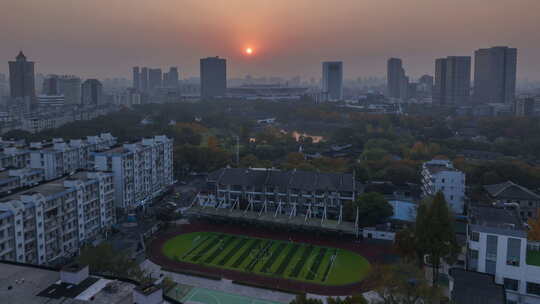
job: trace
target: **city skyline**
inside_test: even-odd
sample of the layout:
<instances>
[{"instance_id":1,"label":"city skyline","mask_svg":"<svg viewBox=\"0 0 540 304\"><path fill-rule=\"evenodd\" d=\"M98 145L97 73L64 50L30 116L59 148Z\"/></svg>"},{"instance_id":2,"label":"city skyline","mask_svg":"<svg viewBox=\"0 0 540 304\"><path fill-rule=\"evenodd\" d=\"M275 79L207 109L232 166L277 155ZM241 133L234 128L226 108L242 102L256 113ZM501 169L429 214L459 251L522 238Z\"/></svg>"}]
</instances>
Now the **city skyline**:
<instances>
[{"instance_id":1,"label":"city skyline","mask_svg":"<svg viewBox=\"0 0 540 304\"><path fill-rule=\"evenodd\" d=\"M292 3L281 1L216 1L209 3L187 0L182 2L166 0L133 3L122 0L106 5L99 1L69 5L61 5L66 0L59 0L49 7L43 7L36 0L24 0L1 4L0 23L5 30L0 35L4 47L0 52L0 57L7 61L22 49L29 58L36 62L36 72L47 74L75 74L85 78L130 77L131 67L139 65L162 67L179 66L181 78L198 76L199 59L211 56L226 58L229 64L229 78L247 75L292 77L297 75L319 78L321 61L343 61L346 67L344 77L348 79L369 76L381 76L385 74L387 58L402 57L412 78L434 73L434 59L446 56L473 56L476 49L504 45L519 49L518 79L540 80L540 73L537 69L536 54L540 53L540 44L536 30L540 22L536 17L540 2L532 0L523 0L517 5L508 6L506 1L499 0L491 1L489 6L462 0L450 3L424 0L411 1L404 10L395 10L396 1L344 1L338 6L326 1L296 1ZM247 56L244 50L250 46L254 53ZM0 72L7 73L7 66L1 66ZM444 10L452 14L432 14ZM311 14L297 14L306 10ZM25 16L25 22L21 24L21 16ZM130 15L125 13L128 6Z\"/></svg>"}]
</instances>

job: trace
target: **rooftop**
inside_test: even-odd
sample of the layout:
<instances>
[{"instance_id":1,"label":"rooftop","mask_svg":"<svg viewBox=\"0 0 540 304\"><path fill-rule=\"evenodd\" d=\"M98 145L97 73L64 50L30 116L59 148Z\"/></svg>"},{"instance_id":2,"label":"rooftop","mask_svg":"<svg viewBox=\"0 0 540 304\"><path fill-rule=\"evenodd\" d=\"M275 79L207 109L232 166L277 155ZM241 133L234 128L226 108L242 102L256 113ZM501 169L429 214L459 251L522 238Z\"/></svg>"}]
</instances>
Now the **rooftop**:
<instances>
[{"instance_id":1,"label":"rooftop","mask_svg":"<svg viewBox=\"0 0 540 304\"><path fill-rule=\"evenodd\" d=\"M227 185L256 186L268 186L277 187L281 189L292 188L296 188L308 190L324 190L347 191L353 191L355 187L355 183L352 174L344 173L328 173L305 171L300 170L284 171L273 169L232 168L223 168L209 174L208 181L215 182Z\"/></svg>"},{"instance_id":2,"label":"rooftop","mask_svg":"<svg viewBox=\"0 0 540 304\"><path fill-rule=\"evenodd\" d=\"M117 304L132 304L132 292L134 285L126 282L116 281L92 276L77 285L72 285L60 282L60 272L56 270L36 266L5 262L0 262L0 298L2 303L11 304L25 303L26 304L70 304L89 303L104 304L108 303Z\"/></svg>"},{"instance_id":3,"label":"rooftop","mask_svg":"<svg viewBox=\"0 0 540 304\"><path fill-rule=\"evenodd\" d=\"M521 199L536 200L540 200L540 196L528 189L520 185L516 184L511 181L506 182L497 184L489 185L485 185L484 188L489 194L490 196L498 198L511 199Z\"/></svg>"},{"instance_id":4,"label":"rooftop","mask_svg":"<svg viewBox=\"0 0 540 304\"><path fill-rule=\"evenodd\" d=\"M490 206L482 206L478 205L470 208L470 224L488 227L509 230L523 230L523 224L516 210L502 208Z\"/></svg>"},{"instance_id":5,"label":"rooftop","mask_svg":"<svg viewBox=\"0 0 540 304\"><path fill-rule=\"evenodd\" d=\"M505 291L503 285L495 283L493 275L463 270L465 269L451 268L450 273L454 281L454 285L451 296L452 300L456 303L463 304L502 304L506 303Z\"/></svg>"}]
</instances>

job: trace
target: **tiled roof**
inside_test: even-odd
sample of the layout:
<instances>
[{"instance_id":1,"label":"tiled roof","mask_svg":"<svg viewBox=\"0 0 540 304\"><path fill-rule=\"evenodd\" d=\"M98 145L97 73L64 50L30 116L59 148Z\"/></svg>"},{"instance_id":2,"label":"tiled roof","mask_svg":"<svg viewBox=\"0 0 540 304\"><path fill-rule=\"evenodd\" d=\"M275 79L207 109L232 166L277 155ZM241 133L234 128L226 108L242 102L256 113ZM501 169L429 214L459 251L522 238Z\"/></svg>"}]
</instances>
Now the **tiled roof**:
<instances>
[{"instance_id":1,"label":"tiled roof","mask_svg":"<svg viewBox=\"0 0 540 304\"><path fill-rule=\"evenodd\" d=\"M270 186L277 187L281 189L294 188L311 191L316 190L347 191L354 191L355 185L352 174L344 173L324 173L298 170L284 171L273 169L258 169L236 168L225 168L212 172L208 176L208 181L228 185L255 186Z\"/></svg>"},{"instance_id":2,"label":"tiled roof","mask_svg":"<svg viewBox=\"0 0 540 304\"><path fill-rule=\"evenodd\" d=\"M526 188L510 181L505 182L497 184L489 185L485 185L484 188L489 194L491 196L496 198L515 199L519 199L540 200L540 196Z\"/></svg>"}]
</instances>

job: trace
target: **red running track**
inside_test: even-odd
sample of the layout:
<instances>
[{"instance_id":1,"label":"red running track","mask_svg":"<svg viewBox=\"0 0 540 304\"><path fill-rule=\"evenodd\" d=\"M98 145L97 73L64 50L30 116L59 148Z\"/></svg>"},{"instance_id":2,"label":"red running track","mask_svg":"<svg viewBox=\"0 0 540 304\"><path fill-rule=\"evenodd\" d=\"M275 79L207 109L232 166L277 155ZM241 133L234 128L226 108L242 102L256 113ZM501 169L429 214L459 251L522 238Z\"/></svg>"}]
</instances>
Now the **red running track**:
<instances>
[{"instance_id":1,"label":"red running track","mask_svg":"<svg viewBox=\"0 0 540 304\"><path fill-rule=\"evenodd\" d=\"M205 222L199 222L183 225L171 230L157 235L149 247L149 259L164 268L181 271L188 270L221 276L227 279L251 283L256 285L267 286L271 288L295 291L301 293L311 293L332 296L357 294L369 290L369 278L365 278L362 282L344 285L334 286L321 285L282 278L271 277L250 273L225 269L197 264L172 260L163 254L162 249L165 242L179 234L208 231L243 235L262 238L280 240L292 240L296 242L308 243L321 246L341 248L355 252L366 258L371 264L384 262L384 255L393 254L392 246L385 244L376 244L365 242L354 242L350 239L344 240L331 240L328 236L318 237L313 233L292 232L268 230L263 228L251 229L240 226L210 224Z\"/></svg>"}]
</instances>

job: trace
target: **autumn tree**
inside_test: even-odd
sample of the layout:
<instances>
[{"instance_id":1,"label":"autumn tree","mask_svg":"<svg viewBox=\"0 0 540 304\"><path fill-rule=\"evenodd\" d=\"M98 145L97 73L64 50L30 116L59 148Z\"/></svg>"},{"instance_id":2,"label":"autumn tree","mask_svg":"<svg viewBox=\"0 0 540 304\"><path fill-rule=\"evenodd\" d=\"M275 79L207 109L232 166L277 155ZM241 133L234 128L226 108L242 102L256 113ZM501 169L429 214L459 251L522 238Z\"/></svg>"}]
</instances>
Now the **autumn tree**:
<instances>
[{"instance_id":1,"label":"autumn tree","mask_svg":"<svg viewBox=\"0 0 540 304\"><path fill-rule=\"evenodd\" d=\"M424 202L418 207L414 235L415 233L416 244L420 253L428 255L432 264L433 276L433 284L438 285L439 270L441 261L452 263L459 252L459 248L453 227L453 219L443 194L439 191L431 202Z\"/></svg>"},{"instance_id":2,"label":"autumn tree","mask_svg":"<svg viewBox=\"0 0 540 304\"><path fill-rule=\"evenodd\" d=\"M412 264L399 263L390 265L376 265L373 270L370 279L375 285L375 290L382 299L378 303L384 304L421 304L436 303L442 294L437 287L432 287L426 279L421 268L419 268Z\"/></svg>"},{"instance_id":3,"label":"autumn tree","mask_svg":"<svg viewBox=\"0 0 540 304\"><path fill-rule=\"evenodd\" d=\"M532 218L532 217L528 219L528 224L530 228L528 232L528 239L532 241L540 241L540 210L539 210L536 218Z\"/></svg>"}]
</instances>

